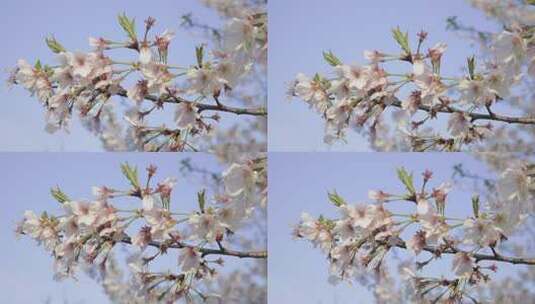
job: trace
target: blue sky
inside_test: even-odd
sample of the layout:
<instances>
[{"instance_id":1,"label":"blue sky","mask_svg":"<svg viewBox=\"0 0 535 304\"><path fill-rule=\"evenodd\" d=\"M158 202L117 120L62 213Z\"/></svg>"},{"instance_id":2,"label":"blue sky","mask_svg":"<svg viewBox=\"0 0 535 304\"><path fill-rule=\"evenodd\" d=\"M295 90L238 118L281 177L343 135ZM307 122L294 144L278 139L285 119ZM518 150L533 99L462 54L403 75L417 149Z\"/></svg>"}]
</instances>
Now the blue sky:
<instances>
[{"instance_id":1,"label":"blue sky","mask_svg":"<svg viewBox=\"0 0 535 304\"><path fill-rule=\"evenodd\" d=\"M124 162L138 166L141 181L145 179L143 172L150 163L158 166L157 181L169 177L175 177L179 180L173 192L172 205L175 211L190 211L197 207L196 194L202 187L198 179L183 179L179 173L180 160L189 157L195 164L220 173L221 167L214 157L200 153L191 154L187 153L180 154L164 153L160 154L140 153L0 153L0 167L3 173L0 184L3 195L0 217L0 242L3 248L0 252L0 260L4 261L0 275L0 284L2 288L0 295L0 303L44 303L45 299L50 298L52 304L61 303L67 299L69 304L108 303L98 285L83 275L79 275L79 281L67 280L60 283L53 281L52 258L28 238L16 239L14 231L16 223L21 219L25 210L60 212L60 206L49 194L50 188L59 185L70 197L80 199L92 199L91 187L103 185L111 186L121 189L128 189L128 183L121 174L119 165ZM164 262L176 265L176 256L170 253ZM231 269L236 261L225 259Z\"/></svg>"},{"instance_id":2,"label":"blue sky","mask_svg":"<svg viewBox=\"0 0 535 304\"><path fill-rule=\"evenodd\" d=\"M269 147L270 151L368 151L367 141L354 134L348 137L350 145L337 144L331 147L323 143L324 125L321 117L299 100L288 101L285 96L287 85L300 71L310 76L317 72L327 73L333 70L322 59L322 51L331 50L345 63L364 63L362 51L376 49L392 53L399 49L391 37L391 29L398 26L410 33L413 42L416 33L423 29L429 33L428 48L438 42L445 42L450 46L443 59L442 70L446 75L457 75L466 58L476 52L468 41L460 38L458 33L446 31L446 18L454 15L467 24L485 28L492 27L481 12L474 10L463 0L434 1L424 0L401 1L381 0L369 1L339 0L327 2L320 0L270 0L269 5L270 35L269 40Z\"/></svg>"},{"instance_id":3,"label":"blue sky","mask_svg":"<svg viewBox=\"0 0 535 304\"><path fill-rule=\"evenodd\" d=\"M292 239L291 232L294 225L298 223L302 212L307 212L314 216L324 215L331 218L338 216L336 209L327 199L327 191L335 190L350 203L369 202L368 190L382 190L392 193L403 193L403 186L396 177L396 168L403 166L408 170L414 172L416 188L420 186L422 172L426 169L432 169L434 174L430 183L431 187L436 187L442 182L452 180L452 166L462 162L468 170L484 176L493 176L482 163L465 154L457 153L446 154L442 153L411 154L405 153L334 153L270 153L269 166L269 214L268 218L269 234L269 300L273 303L309 303L314 304L339 303L372 303L371 293L356 283L352 286L346 283L333 286L328 283L328 264L323 254L305 241ZM447 215L453 217L465 217L472 214L470 198L473 192L465 187L464 189L455 188L448 196L446 211ZM437 276L447 275L451 266L451 259L446 257L440 262L431 264L426 273ZM388 204L397 213L414 212L414 206L401 203ZM514 266L499 264L500 276L511 274ZM406 258L404 251L398 250L399 255Z\"/></svg>"},{"instance_id":4,"label":"blue sky","mask_svg":"<svg viewBox=\"0 0 535 304\"><path fill-rule=\"evenodd\" d=\"M3 25L0 31L5 43L0 51L0 69L5 80L8 74L3 72L14 67L19 58L24 58L33 63L38 59L45 63L56 63L54 55L44 43L44 38L52 34L69 50L82 51L89 51L88 38L91 36L122 40L124 35L116 20L119 13L126 12L130 17L135 17L140 31L144 20L149 16L157 17L156 33L160 33L167 28L177 30L177 35L171 46L169 61L179 65L187 66L194 61L194 46L206 40L201 37L179 29L181 15L191 12L199 19L213 25L218 19L216 14L202 6L195 0L160 0L148 2L144 1L108 1L104 0L86 1L52 0L47 1L33 0L5 0L0 3L0 15ZM0 129L9 131L4 133L0 147L0 151L101 151L100 142L74 119L70 134L58 133L51 135L44 131L44 112L38 101L21 87L7 88L2 80L0 88L0 99L3 109L0 113Z\"/></svg>"}]
</instances>

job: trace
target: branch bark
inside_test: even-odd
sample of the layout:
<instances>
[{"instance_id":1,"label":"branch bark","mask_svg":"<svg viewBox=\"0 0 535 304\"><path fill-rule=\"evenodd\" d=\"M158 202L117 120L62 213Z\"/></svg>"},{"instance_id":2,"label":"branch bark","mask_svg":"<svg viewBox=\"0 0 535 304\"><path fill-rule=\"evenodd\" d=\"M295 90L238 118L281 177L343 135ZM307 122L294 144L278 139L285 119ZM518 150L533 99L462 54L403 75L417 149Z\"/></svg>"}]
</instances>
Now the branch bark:
<instances>
[{"instance_id":1,"label":"branch bark","mask_svg":"<svg viewBox=\"0 0 535 304\"><path fill-rule=\"evenodd\" d=\"M150 241L148 245L153 247L160 248L171 248L175 249L192 248L196 249L201 252L202 256L215 255L231 256L241 258L267 259L267 251L252 251L248 252L242 251L231 250L224 248L215 249L207 248L203 248L179 242L173 242L172 244L168 244L154 241ZM130 237L126 236L120 242L128 244L132 245L132 241Z\"/></svg>"},{"instance_id":2,"label":"branch bark","mask_svg":"<svg viewBox=\"0 0 535 304\"><path fill-rule=\"evenodd\" d=\"M161 99L156 96L152 95L146 95L145 99L156 103L157 102L171 103L178 104L182 102L189 102L194 103L197 108L199 109L199 113L206 111L215 111L231 113L238 115L265 116L267 116L267 112L265 108L262 107L258 108L241 108L228 106L221 104L217 104L215 105L193 102L185 99L181 97L167 96L167 98ZM127 90L121 89L115 94L119 96L127 97Z\"/></svg>"},{"instance_id":3,"label":"branch bark","mask_svg":"<svg viewBox=\"0 0 535 304\"><path fill-rule=\"evenodd\" d=\"M471 118L472 121L481 120L486 120L503 122L513 124L535 124L535 117L515 117L496 114L495 113L491 114L476 113L465 111L452 107L439 106L433 107L425 105L420 105L417 109L424 111L431 113L431 112L444 113L459 113L464 114ZM397 97L391 105L400 108L402 108L401 102Z\"/></svg>"},{"instance_id":4,"label":"branch bark","mask_svg":"<svg viewBox=\"0 0 535 304\"><path fill-rule=\"evenodd\" d=\"M535 258L528 258L510 257L504 256L497 254L493 255L481 254L475 254L467 253L474 258L476 262L487 260L491 261L502 262L513 264L535 265ZM422 250L435 254L439 253L442 254L455 254L463 251L456 248L449 247L443 250L432 246L425 246ZM406 243L402 240L398 239L393 245L393 246L404 249L408 249Z\"/></svg>"}]
</instances>

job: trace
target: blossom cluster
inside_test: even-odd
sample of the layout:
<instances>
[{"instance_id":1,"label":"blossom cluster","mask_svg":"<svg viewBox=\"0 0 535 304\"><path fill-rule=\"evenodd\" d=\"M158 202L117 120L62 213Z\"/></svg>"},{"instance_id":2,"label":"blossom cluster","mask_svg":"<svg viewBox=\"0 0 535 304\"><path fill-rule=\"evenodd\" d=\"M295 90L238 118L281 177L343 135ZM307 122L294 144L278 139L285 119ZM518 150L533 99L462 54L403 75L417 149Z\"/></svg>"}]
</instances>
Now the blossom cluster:
<instances>
[{"instance_id":1,"label":"blossom cluster","mask_svg":"<svg viewBox=\"0 0 535 304\"><path fill-rule=\"evenodd\" d=\"M370 203L351 204L335 192L329 194L329 200L338 209L340 216L335 218L323 216L315 217L304 212L294 230L294 237L308 241L323 252L329 261L330 282L335 283L342 281L375 282L375 293L379 302L384 302L398 291L389 284L394 284L389 274L387 257L398 256L395 249L405 250L409 259L400 265L400 278L405 279L414 301L420 303L464 303L476 298L475 289L486 287L492 279L491 274L498 270L497 262L516 264L535 265L535 259L509 257L498 252L513 242L509 241L533 212L533 175L531 165L525 161L518 160L506 168L492 184L494 192L486 197L489 201L483 202L482 195L474 195L471 201L473 213L465 218L447 216L448 197L453 188L452 182L446 182L430 189L433 173L428 170L422 173L421 188L415 185L413 175L402 168L398 169L398 177L406 193L395 194L379 190L369 190ZM424 270L427 265L437 262L445 256L451 256L451 278L441 277L429 277ZM408 206L412 211L405 213L397 213L392 210L397 203Z\"/></svg>"},{"instance_id":2,"label":"blossom cluster","mask_svg":"<svg viewBox=\"0 0 535 304\"><path fill-rule=\"evenodd\" d=\"M301 99L325 118L325 142L330 144L345 139L347 130L352 129L369 137L371 146L377 150L401 150L424 151L431 150L458 151L470 146L484 145L488 139L491 143L500 128L510 130L515 126L533 131L535 121L532 117L533 110L529 102L529 96L520 99L516 92L535 77L535 45L533 37L533 23L535 19L535 10L531 4L520 4L516 1L473 1L475 7L483 9L504 25L504 30L495 33L477 32L482 44L482 56L468 58L464 75L448 76L440 71L447 48L446 43L437 43L426 50L424 46L429 34L421 30L416 36L416 46L411 45L408 33L403 33L399 28L393 29L393 37L400 48L400 52L365 51L364 56L369 63L362 65L344 63L331 52L324 52L324 58L334 69L333 76L316 75L309 77L300 73L290 85L289 96ZM453 17L450 21L452 29L475 32L475 29L462 27ZM496 104L506 104L509 109L502 114L495 112ZM506 133L499 137L505 142L514 136L515 140L520 136ZM399 63L409 64L409 69L399 74ZM512 116L512 109L520 111L525 116ZM440 121L442 117L446 117L446 127L434 122Z\"/></svg>"},{"instance_id":3,"label":"blossom cluster","mask_svg":"<svg viewBox=\"0 0 535 304\"><path fill-rule=\"evenodd\" d=\"M77 112L84 125L101 139L105 148L111 150L175 151L209 149L208 144L218 131L214 127L222 118L221 113L249 116L249 120L241 120L236 124L250 132L258 131L257 139L262 137L262 130L256 124L265 124L265 101L262 94L245 93L243 87L247 87L251 79L264 79L260 66L264 66L267 49L267 20L263 5L237 5L239 1L204 1L210 7L214 6L219 10L232 6L232 13L221 15L225 22L209 53L206 45L197 46L192 54L196 63L189 66L178 66L168 62L170 47L175 35L174 31L168 29L158 34L151 34L156 25L156 18L148 17L144 22L144 31L139 36L134 19L122 14L117 18L126 35L126 40L115 41L107 38L88 38L92 51L86 53L69 51L54 37L47 38L46 43L57 56L58 65L47 65L37 61L34 65L21 58L9 78L8 83L21 85L39 100L46 110L46 130L52 132L67 128L73 112ZM123 130L123 124L116 119L113 97L124 97L129 99L123 116L128 130ZM174 109L174 127L148 119L158 112L168 113L167 108ZM118 49L127 49L136 55L128 59L120 58L113 53ZM224 104L228 101L241 105L237 107Z\"/></svg>"},{"instance_id":4,"label":"blossom cluster","mask_svg":"<svg viewBox=\"0 0 535 304\"><path fill-rule=\"evenodd\" d=\"M54 278L61 279L75 276L81 270L97 268L100 274L102 284L109 295L115 297L125 284L130 285L130 292L136 291L119 303L171 303L181 299L192 300L208 300L218 304L222 297L209 285L219 278L218 269L224 265L223 256L265 260L267 254L265 250L235 250L226 247L240 246L245 249L249 247L236 243L236 239L246 241L248 236L240 230L254 221L266 222L262 211L266 206L266 158L257 158L230 165L221 175L222 183L210 198L205 188L197 194L198 211L174 210L171 196L177 180L169 177L156 183L152 182L158 168L152 165L147 168L146 184L141 183L136 169L127 164L122 165L122 170L131 187L125 191L105 186L93 188L94 199L90 201L70 199L60 188L51 189L52 195L61 205L63 213L59 215L51 215L46 212L38 215L32 211L26 211L16 230L18 234L31 237L54 257ZM118 244L130 245L134 248L128 258L129 272L132 278L126 284L122 279L122 275L114 259ZM164 272L153 270L159 258L176 251L176 266ZM113 200L128 198L138 201L135 209L120 208ZM252 289L262 294L260 285ZM209 258L218 255L217 259Z\"/></svg>"}]
</instances>

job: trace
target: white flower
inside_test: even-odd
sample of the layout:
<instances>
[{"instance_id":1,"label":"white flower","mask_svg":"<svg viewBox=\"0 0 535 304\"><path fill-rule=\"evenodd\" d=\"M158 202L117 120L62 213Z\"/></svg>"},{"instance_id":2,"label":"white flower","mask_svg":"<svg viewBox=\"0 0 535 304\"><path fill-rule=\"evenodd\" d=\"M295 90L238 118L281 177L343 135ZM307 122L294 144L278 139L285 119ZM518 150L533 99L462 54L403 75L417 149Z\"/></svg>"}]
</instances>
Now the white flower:
<instances>
[{"instance_id":1,"label":"white flower","mask_svg":"<svg viewBox=\"0 0 535 304\"><path fill-rule=\"evenodd\" d=\"M75 82L75 77L73 74L71 67L67 65L54 69L54 73L51 79L58 82L60 87L63 88L67 88L74 84ZM60 56L64 55L64 53L63 52Z\"/></svg>"},{"instance_id":2,"label":"white flower","mask_svg":"<svg viewBox=\"0 0 535 304\"><path fill-rule=\"evenodd\" d=\"M421 91L413 91L409 97L402 101L402 109L406 110L410 115L412 115L416 113L416 112L419 108L422 102L422 100Z\"/></svg>"},{"instance_id":3,"label":"white flower","mask_svg":"<svg viewBox=\"0 0 535 304\"><path fill-rule=\"evenodd\" d=\"M496 226L490 219L478 218L474 219L470 218L464 222L465 238L465 243L476 244L480 245L482 247L488 247L489 245L496 244L501 238L502 233L501 229Z\"/></svg>"},{"instance_id":4,"label":"white flower","mask_svg":"<svg viewBox=\"0 0 535 304\"><path fill-rule=\"evenodd\" d=\"M370 205L359 204L354 206L346 205L341 206L340 209L344 218L348 218L355 227L359 227L363 229L367 229L370 225L374 219L374 210L371 208L369 208Z\"/></svg>"},{"instance_id":5,"label":"white flower","mask_svg":"<svg viewBox=\"0 0 535 304\"><path fill-rule=\"evenodd\" d=\"M431 60L433 65L436 66L440 67L440 63L442 56L446 50L448 46L444 43L437 43L436 45L429 49L428 54Z\"/></svg>"},{"instance_id":6,"label":"white flower","mask_svg":"<svg viewBox=\"0 0 535 304\"><path fill-rule=\"evenodd\" d=\"M447 237L449 232L449 227L445 220L441 217L436 214L433 214L427 218L422 220L421 221L422 228L425 233L426 243L428 244L435 245L441 240Z\"/></svg>"},{"instance_id":7,"label":"white flower","mask_svg":"<svg viewBox=\"0 0 535 304\"><path fill-rule=\"evenodd\" d=\"M73 69L73 74L80 77L85 78L93 71L94 65L94 56L83 54L85 53L73 53L67 52L66 56L68 63Z\"/></svg>"},{"instance_id":8,"label":"white flower","mask_svg":"<svg viewBox=\"0 0 535 304\"><path fill-rule=\"evenodd\" d=\"M459 252L454 255L452 269L456 275L461 276L469 276L473 270L474 265L471 257L465 252Z\"/></svg>"},{"instance_id":9,"label":"white flower","mask_svg":"<svg viewBox=\"0 0 535 304\"><path fill-rule=\"evenodd\" d=\"M222 34L224 47L225 50L234 51L251 46L254 41L254 26L249 20L236 18L232 18L231 21L226 24Z\"/></svg>"},{"instance_id":10,"label":"white flower","mask_svg":"<svg viewBox=\"0 0 535 304\"><path fill-rule=\"evenodd\" d=\"M295 94L302 99L307 102L311 103L312 105L323 102L327 100L327 94L320 83L318 81L309 79L305 74L299 73L296 77L296 81L294 89Z\"/></svg>"},{"instance_id":11,"label":"white flower","mask_svg":"<svg viewBox=\"0 0 535 304\"><path fill-rule=\"evenodd\" d=\"M416 76L420 76L426 73L427 71L427 69L425 63L423 59L415 59L413 63L413 74Z\"/></svg>"},{"instance_id":12,"label":"white flower","mask_svg":"<svg viewBox=\"0 0 535 304\"><path fill-rule=\"evenodd\" d=\"M90 37L89 40L89 45L95 48L96 50L101 51L109 48L109 41L106 40L102 38L98 38Z\"/></svg>"},{"instance_id":13,"label":"white flower","mask_svg":"<svg viewBox=\"0 0 535 304\"><path fill-rule=\"evenodd\" d=\"M432 196L438 203L444 203L448 194L452 188L451 183L447 182L444 182L440 184L439 187L433 189Z\"/></svg>"},{"instance_id":14,"label":"white flower","mask_svg":"<svg viewBox=\"0 0 535 304\"><path fill-rule=\"evenodd\" d=\"M40 237L42 230L41 223L39 218L33 211L27 210L24 214L24 218L22 224L22 232L29 234L32 238L36 239Z\"/></svg>"},{"instance_id":15,"label":"white flower","mask_svg":"<svg viewBox=\"0 0 535 304\"><path fill-rule=\"evenodd\" d=\"M166 178L162 181L158 183L157 188L157 192L163 197L169 197L176 183L176 179L174 178L169 177L167 178Z\"/></svg>"},{"instance_id":16,"label":"white flower","mask_svg":"<svg viewBox=\"0 0 535 304\"><path fill-rule=\"evenodd\" d=\"M348 86L353 89L360 91L365 90L371 79L369 78L372 76L371 71L369 67L362 67L355 65L342 65L344 66L339 66L335 68L338 72L340 74L348 81Z\"/></svg>"},{"instance_id":17,"label":"white flower","mask_svg":"<svg viewBox=\"0 0 535 304\"><path fill-rule=\"evenodd\" d=\"M422 231L418 231L418 232L414 234L412 238L407 241L406 244L407 248L412 251L415 255L418 255L426 245L426 239L425 235L426 233Z\"/></svg>"},{"instance_id":18,"label":"white flower","mask_svg":"<svg viewBox=\"0 0 535 304\"><path fill-rule=\"evenodd\" d=\"M494 41L493 50L499 62L518 61L522 60L526 54L526 45L523 38L517 33L513 33L508 31L504 31L496 36Z\"/></svg>"},{"instance_id":19,"label":"white flower","mask_svg":"<svg viewBox=\"0 0 535 304\"><path fill-rule=\"evenodd\" d=\"M498 181L498 192L500 196L503 200L510 201L516 201L523 202L527 201L530 196L530 184L532 183L532 179L527 174L527 168L525 164L521 162L513 162L501 175Z\"/></svg>"},{"instance_id":20,"label":"white flower","mask_svg":"<svg viewBox=\"0 0 535 304\"><path fill-rule=\"evenodd\" d=\"M368 197L373 200L375 200L379 202L385 202L390 196L390 194L383 192L385 191L379 190L370 190L368 193Z\"/></svg>"},{"instance_id":21,"label":"white flower","mask_svg":"<svg viewBox=\"0 0 535 304\"><path fill-rule=\"evenodd\" d=\"M351 104L350 106L351 101L350 99L346 99L340 101L335 105L327 110L326 115L328 122L333 125L334 128L338 130L343 129L344 125L346 125L350 115L351 111Z\"/></svg>"},{"instance_id":22,"label":"white flower","mask_svg":"<svg viewBox=\"0 0 535 304\"><path fill-rule=\"evenodd\" d=\"M127 90L127 97L133 100L139 105L145 98L145 97L148 93L148 82L145 80L139 80L136 85Z\"/></svg>"},{"instance_id":23,"label":"white flower","mask_svg":"<svg viewBox=\"0 0 535 304\"><path fill-rule=\"evenodd\" d=\"M429 221L432 217L436 215L436 212L434 208L428 201L424 199L421 199L417 201L417 209L418 219L425 221Z\"/></svg>"},{"instance_id":24,"label":"white flower","mask_svg":"<svg viewBox=\"0 0 535 304\"><path fill-rule=\"evenodd\" d=\"M142 249L146 248L147 245L152 241L151 228L147 226L143 226L140 230L132 239L132 244L141 248Z\"/></svg>"},{"instance_id":25,"label":"white flower","mask_svg":"<svg viewBox=\"0 0 535 304\"><path fill-rule=\"evenodd\" d=\"M97 216L91 209L88 203L84 202L71 201L63 203L63 205L66 210L68 214L72 214L76 217L76 221L78 225L91 226L96 222Z\"/></svg>"},{"instance_id":26,"label":"white flower","mask_svg":"<svg viewBox=\"0 0 535 304\"><path fill-rule=\"evenodd\" d=\"M223 237L225 230L228 226L220 221L217 216L217 215L208 210L203 213L194 213L189 216L188 222L191 226L191 239L198 239L205 240L213 242Z\"/></svg>"},{"instance_id":27,"label":"white flower","mask_svg":"<svg viewBox=\"0 0 535 304\"><path fill-rule=\"evenodd\" d=\"M115 191L105 186L101 186L101 187L94 186L93 188L92 186L92 194L99 200L103 200L103 201L109 198L111 194Z\"/></svg>"},{"instance_id":28,"label":"white flower","mask_svg":"<svg viewBox=\"0 0 535 304\"><path fill-rule=\"evenodd\" d=\"M225 79L221 78L215 70L211 68L204 67L202 68L193 68L188 70L187 75L189 83L189 89L190 93L195 94L200 94L206 96L212 96L219 93L228 83Z\"/></svg>"},{"instance_id":29,"label":"white flower","mask_svg":"<svg viewBox=\"0 0 535 304\"><path fill-rule=\"evenodd\" d=\"M327 251L331 246L332 241L333 237L329 231L317 220L313 218L307 213L302 213L301 218L301 222L296 228L295 234L299 237L301 237L311 241L315 246L319 246L322 250Z\"/></svg>"},{"instance_id":30,"label":"white flower","mask_svg":"<svg viewBox=\"0 0 535 304\"><path fill-rule=\"evenodd\" d=\"M146 221L151 228L151 234L153 239L156 240L162 239L168 235L172 231L176 224L176 220L174 220L168 211L164 209L158 208L151 208L153 209L143 210L143 215Z\"/></svg>"},{"instance_id":31,"label":"white flower","mask_svg":"<svg viewBox=\"0 0 535 304\"><path fill-rule=\"evenodd\" d=\"M139 62L142 64L149 64L152 60L152 51L150 47L146 45L144 45L140 48L139 55Z\"/></svg>"},{"instance_id":32,"label":"white flower","mask_svg":"<svg viewBox=\"0 0 535 304\"><path fill-rule=\"evenodd\" d=\"M45 216L39 217L32 211L25 211L24 218L20 224L20 228L23 233L28 234L32 238L39 242L41 244L42 242L47 250L52 250L58 245L59 241L59 237L57 231L57 226L58 222L56 222Z\"/></svg>"},{"instance_id":33,"label":"white flower","mask_svg":"<svg viewBox=\"0 0 535 304\"><path fill-rule=\"evenodd\" d=\"M201 254L198 250L194 248L189 247L182 250L178 259L179 261L179 265L182 272L187 272L192 270L196 270L200 265L201 261Z\"/></svg>"},{"instance_id":34,"label":"white flower","mask_svg":"<svg viewBox=\"0 0 535 304\"><path fill-rule=\"evenodd\" d=\"M169 45L169 44L174 37L175 36L175 32L167 29L160 35L158 37L157 35L155 40L158 47L160 51L166 51Z\"/></svg>"},{"instance_id":35,"label":"white flower","mask_svg":"<svg viewBox=\"0 0 535 304\"><path fill-rule=\"evenodd\" d=\"M223 180L225 188L225 192L231 196L237 196L244 192L250 192L254 185L256 177L256 173L248 166L234 163L228 168L223 172Z\"/></svg>"},{"instance_id":36,"label":"white flower","mask_svg":"<svg viewBox=\"0 0 535 304\"><path fill-rule=\"evenodd\" d=\"M147 64L141 65L140 70L147 82L148 93L155 94L162 94L167 93L167 89L171 86L173 76L168 70L166 65L152 61Z\"/></svg>"},{"instance_id":37,"label":"white flower","mask_svg":"<svg viewBox=\"0 0 535 304\"><path fill-rule=\"evenodd\" d=\"M184 128L189 127L194 125L198 116L198 110L194 103L188 102L182 102L177 105L177 108L175 114L175 119L176 123L179 128Z\"/></svg>"},{"instance_id":38,"label":"white flower","mask_svg":"<svg viewBox=\"0 0 535 304\"><path fill-rule=\"evenodd\" d=\"M448 129L453 136L459 136L465 134L469 129L471 125L470 121L469 120L469 116L463 113L459 113L457 112L451 114L448 121Z\"/></svg>"},{"instance_id":39,"label":"white flower","mask_svg":"<svg viewBox=\"0 0 535 304\"><path fill-rule=\"evenodd\" d=\"M142 205L144 210L150 210L154 208L155 204L155 199L153 195L144 195L142 201Z\"/></svg>"},{"instance_id":40,"label":"white flower","mask_svg":"<svg viewBox=\"0 0 535 304\"><path fill-rule=\"evenodd\" d=\"M364 57L372 63L377 63L382 61L385 59L386 55L376 50L371 51L369 50L365 50L364 53Z\"/></svg>"},{"instance_id":41,"label":"white flower","mask_svg":"<svg viewBox=\"0 0 535 304\"><path fill-rule=\"evenodd\" d=\"M495 94L489 87L488 84L481 80L473 80L463 79L459 82L458 89L461 94L461 102L471 105L481 106L492 103L496 99Z\"/></svg>"},{"instance_id":42,"label":"white flower","mask_svg":"<svg viewBox=\"0 0 535 304\"><path fill-rule=\"evenodd\" d=\"M26 60L20 59L17 64L17 72L15 77L17 82L21 84L25 88L31 91L34 91L38 77L37 73L34 69Z\"/></svg>"}]
</instances>

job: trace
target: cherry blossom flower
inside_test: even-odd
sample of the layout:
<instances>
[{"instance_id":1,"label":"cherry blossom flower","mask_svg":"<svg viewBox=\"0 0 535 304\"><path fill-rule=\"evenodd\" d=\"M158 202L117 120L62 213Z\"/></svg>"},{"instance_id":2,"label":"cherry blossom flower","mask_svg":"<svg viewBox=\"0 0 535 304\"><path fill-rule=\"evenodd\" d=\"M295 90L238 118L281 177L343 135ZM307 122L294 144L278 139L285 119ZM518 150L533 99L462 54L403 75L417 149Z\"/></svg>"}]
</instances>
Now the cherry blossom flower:
<instances>
[{"instance_id":1,"label":"cherry blossom flower","mask_svg":"<svg viewBox=\"0 0 535 304\"><path fill-rule=\"evenodd\" d=\"M140 230L132 239L132 244L141 248L142 249L146 248L149 242L152 241L151 227L147 226L143 226Z\"/></svg>"},{"instance_id":2,"label":"cherry blossom flower","mask_svg":"<svg viewBox=\"0 0 535 304\"><path fill-rule=\"evenodd\" d=\"M245 193L249 192L254 185L256 177L255 173L248 165L243 165L233 164L223 173L223 177L226 193L232 196L237 196L245 192Z\"/></svg>"},{"instance_id":3,"label":"cherry blossom flower","mask_svg":"<svg viewBox=\"0 0 535 304\"><path fill-rule=\"evenodd\" d=\"M455 273L456 275L461 276L466 276L470 274L473 270L473 263L471 258L467 253L463 252L458 252L460 253L456 253L453 259L453 264L452 269Z\"/></svg>"},{"instance_id":4,"label":"cherry blossom flower","mask_svg":"<svg viewBox=\"0 0 535 304\"><path fill-rule=\"evenodd\" d=\"M370 190L368 193L368 197L373 200L375 200L378 202L385 202L391 195L381 190Z\"/></svg>"},{"instance_id":5,"label":"cherry blossom flower","mask_svg":"<svg viewBox=\"0 0 535 304\"><path fill-rule=\"evenodd\" d=\"M200 254L197 249L191 248L186 248L181 251L181 255L179 257L179 265L182 271L186 272L191 271L193 271L200 266L201 259L200 258Z\"/></svg>"},{"instance_id":6,"label":"cherry blossom flower","mask_svg":"<svg viewBox=\"0 0 535 304\"><path fill-rule=\"evenodd\" d=\"M220 221L217 214L214 214L212 210L207 210L207 212L201 213L192 214L189 218L188 222L191 226L191 238L196 239L201 239L213 242L221 238L225 231L228 226Z\"/></svg>"},{"instance_id":7,"label":"cherry blossom flower","mask_svg":"<svg viewBox=\"0 0 535 304\"><path fill-rule=\"evenodd\" d=\"M460 113L453 113L450 117L448 123L448 129L453 136L457 136L465 134L469 129L471 125L468 116L464 114Z\"/></svg>"},{"instance_id":8,"label":"cherry blossom flower","mask_svg":"<svg viewBox=\"0 0 535 304\"><path fill-rule=\"evenodd\" d=\"M465 242L470 243L474 243L484 247L495 244L500 241L502 233L501 229L494 225L492 221L488 219L476 218L478 219L467 219L464 223L465 238Z\"/></svg>"},{"instance_id":9,"label":"cherry blossom flower","mask_svg":"<svg viewBox=\"0 0 535 304\"><path fill-rule=\"evenodd\" d=\"M177 109L175 113L175 120L178 127L183 128L189 127L195 124L196 121L198 116L198 110L194 103L184 103L184 102L177 105Z\"/></svg>"},{"instance_id":10,"label":"cherry blossom flower","mask_svg":"<svg viewBox=\"0 0 535 304\"><path fill-rule=\"evenodd\" d=\"M414 234L412 238L407 241L407 248L411 250L415 255L418 255L426 245L426 232L422 231L419 231L415 234Z\"/></svg>"}]
</instances>

